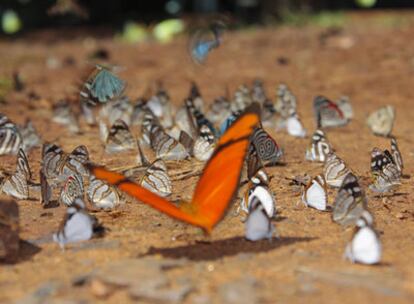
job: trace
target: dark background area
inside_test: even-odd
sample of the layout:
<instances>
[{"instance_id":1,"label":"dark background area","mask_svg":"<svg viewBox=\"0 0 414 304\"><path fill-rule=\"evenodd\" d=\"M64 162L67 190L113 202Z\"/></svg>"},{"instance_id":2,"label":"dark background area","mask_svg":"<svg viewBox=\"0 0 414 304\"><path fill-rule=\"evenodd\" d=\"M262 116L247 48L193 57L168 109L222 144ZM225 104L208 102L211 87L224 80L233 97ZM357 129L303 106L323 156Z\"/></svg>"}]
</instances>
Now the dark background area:
<instances>
[{"instance_id":1,"label":"dark background area","mask_svg":"<svg viewBox=\"0 0 414 304\"><path fill-rule=\"evenodd\" d=\"M74 12L69 10L63 14L53 15L47 14L48 10L55 4L57 0L2 0L0 4L0 11L3 12L8 9L12 9L18 13L24 25L24 30L49 27L62 26L87 25L89 26L106 25L121 27L126 20L134 20L149 23L158 21L167 18L189 16L200 14L223 13L233 15L240 24L263 24L271 20L277 22L285 11L314 13L322 10L339 10L366 9L358 6L355 0L336 1L322 0L195 0L153 0L149 1L127 0L108 1L96 0L81 0L75 1L82 6L88 14L88 18L82 18ZM406 0L378 0L372 9L397 9L414 7L414 1ZM168 12L167 2L175 8L180 7L176 13ZM59 0L63 3L68 3L74 0Z\"/></svg>"}]
</instances>

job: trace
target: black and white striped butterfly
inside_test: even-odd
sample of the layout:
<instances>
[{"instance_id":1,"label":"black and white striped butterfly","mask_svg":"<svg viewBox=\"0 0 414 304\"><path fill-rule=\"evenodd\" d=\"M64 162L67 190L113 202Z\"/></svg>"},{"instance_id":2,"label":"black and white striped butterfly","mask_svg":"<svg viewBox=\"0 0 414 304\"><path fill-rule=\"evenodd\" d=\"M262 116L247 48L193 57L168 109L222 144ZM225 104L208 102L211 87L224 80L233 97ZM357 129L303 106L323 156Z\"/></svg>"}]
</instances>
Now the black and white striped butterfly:
<instances>
[{"instance_id":1,"label":"black and white striped butterfly","mask_svg":"<svg viewBox=\"0 0 414 304\"><path fill-rule=\"evenodd\" d=\"M6 194L18 199L28 199L29 197L30 184L29 183L32 177L32 173L31 173L27 157L23 150L24 149L19 149L17 157L17 164L15 172L13 174L5 176L2 182L2 191Z\"/></svg>"},{"instance_id":2,"label":"black and white striped butterfly","mask_svg":"<svg viewBox=\"0 0 414 304\"><path fill-rule=\"evenodd\" d=\"M340 108L336 103L330 100L323 96L315 97L313 106L314 108L314 113L317 125L318 128L331 127L337 127L346 125L349 122Z\"/></svg>"},{"instance_id":3,"label":"black and white striped butterfly","mask_svg":"<svg viewBox=\"0 0 414 304\"><path fill-rule=\"evenodd\" d=\"M382 253L382 248L378 233L375 230L373 226L373 218L371 214L366 210L364 210L359 218L356 222L356 226L351 240L347 246L345 252L345 257L353 263L357 263L366 264L370 265L379 263L381 259Z\"/></svg>"},{"instance_id":4,"label":"black and white striped butterfly","mask_svg":"<svg viewBox=\"0 0 414 304\"><path fill-rule=\"evenodd\" d=\"M250 241L256 241L264 239L271 239L275 229L268 214L259 198L255 196L252 200L249 207L249 212L245 224L245 238Z\"/></svg>"},{"instance_id":5,"label":"black and white striped butterfly","mask_svg":"<svg viewBox=\"0 0 414 304\"><path fill-rule=\"evenodd\" d=\"M198 138L195 140L193 150L194 157L198 160L203 161L205 161L209 159L213 153L215 149L216 145L216 139L210 128L206 125L202 125L200 129Z\"/></svg>"},{"instance_id":6,"label":"black and white striped butterfly","mask_svg":"<svg viewBox=\"0 0 414 304\"><path fill-rule=\"evenodd\" d=\"M388 150L382 151L377 148L373 148L371 155L371 173L373 177L373 184L371 184L369 188L375 192L386 192L391 190L400 184L400 178L402 174L394 160L392 154Z\"/></svg>"},{"instance_id":7,"label":"black and white striped butterfly","mask_svg":"<svg viewBox=\"0 0 414 304\"><path fill-rule=\"evenodd\" d=\"M82 176L79 174L75 174L68 176L68 177L62 188L60 193L59 202L62 203L67 206L71 206L74 202L76 198L83 198L84 196L84 184Z\"/></svg>"},{"instance_id":8,"label":"black and white striped butterfly","mask_svg":"<svg viewBox=\"0 0 414 304\"><path fill-rule=\"evenodd\" d=\"M402 156L398 146L397 141L395 137L391 136L391 154L395 164L400 172L401 172L401 176L403 173L404 165Z\"/></svg>"},{"instance_id":9,"label":"black and white striped butterfly","mask_svg":"<svg viewBox=\"0 0 414 304\"><path fill-rule=\"evenodd\" d=\"M302 201L305 205L316 209L324 212L327 208L327 203L328 197L325 180L322 175L318 175L314 178L308 183L305 187L302 194Z\"/></svg>"},{"instance_id":10,"label":"black and white striped butterfly","mask_svg":"<svg viewBox=\"0 0 414 304\"><path fill-rule=\"evenodd\" d=\"M167 169L165 162L161 159L157 159L148 167L144 175L141 179L140 184L145 188L163 197L166 197L172 194L172 185L170 177L168 174Z\"/></svg>"},{"instance_id":11,"label":"black and white striped butterfly","mask_svg":"<svg viewBox=\"0 0 414 304\"><path fill-rule=\"evenodd\" d=\"M250 149L254 148L257 152L257 154L263 164L270 164L274 165L279 161L283 154L282 149L278 146L276 142L264 129L259 127L260 128L256 128L252 136L251 141Z\"/></svg>"},{"instance_id":12,"label":"black and white striped butterfly","mask_svg":"<svg viewBox=\"0 0 414 304\"><path fill-rule=\"evenodd\" d=\"M89 159L89 154L86 146L81 145L77 147L69 154L65 153L61 148L54 144L47 143L43 145L42 152L42 166L41 170L51 186L54 186L62 182L65 182L70 175L77 174L84 176L88 176L89 172L84 165Z\"/></svg>"},{"instance_id":13,"label":"black and white striped butterfly","mask_svg":"<svg viewBox=\"0 0 414 304\"><path fill-rule=\"evenodd\" d=\"M345 178L351 171L347 166L346 163L333 152L332 152L327 155L324 167L324 177L327 184L332 187L341 187Z\"/></svg>"},{"instance_id":14,"label":"black and white striped butterfly","mask_svg":"<svg viewBox=\"0 0 414 304\"><path fill-rule=\"evenodd\" d=\"M21 135L16 125L5 115L0 113L0 155L11 154L17 154L23 142Z\"/></svg>"},{"instance_id":15,"label":"black and white striped butterfly","mask_svg":"<svg viewBox=\"0 0 414 304\"><path fill-rule=\"evenodd\" d=\"M53 236L53 240L59 244L63 250L66 244L89 240L95 235L101 234L105 229L98 223L97 219L93 216L89 215L85 209L85 205L84 201L80 198L76 198L71 206L68 207L66 213L62 222L57 232Z\"/></svg>"},{"instance_id":16,"label":"black and white striped butterfly","mask_svg":"<svg viewBox=\"0 0 414 304\"><path fill-rule=\"evenodd\" d=\"M325 162L326 158L329 153L333 152L333 150L323 131L319 129L317 129L312 136L311 145L306 151L305 158L306 160L318 162Z\"/></svg>"},{"instance_id":17,"label":"black and white striped butterfly","mask_svg":"<svg viewBox=\"0 0 414 304\"><path fill-rule=\"evenodd\" d=\"M90 104L94 105L107 102L116 98L120 97L124 90L126 85L124 81L117 76L106 68L100 65L96 65L96 66L92 73L89 75L80 92L81 101L85 101Z\"/></svg>"},{"instance_id":18,"label":"black and white striped butterfly","mask_svg":"<svg viewBox=\"0 0 414 304\"><path fill-rule=\"evenodd\" d=\"M148 110L144 117L144 120L142 126L142 135L145 143L149 144L152 149L156 154L156 157L166 160L181 160L187 158L189 155L185 147L180 143L172 137L165 132L163 128L159 123L155 116Z\"/></svg>"},{"instance_id":19,"label":"black and white striped butterfly","mask_svg":"<svg viewBox=\"0 0 414 304\"><path fill-rule=\"evenodd\" d=\"M215 135L216 131L213 125L206 117L202 112L202 111L195 106L194 101L193 99L185 99L185 104L187 111L188 118L190 123L190 128L191 126L194 130L193 134L194 133L196 134L200 132L202 126L204 126L208 127L213 135Z\"/></svg>"},{"instance_id":20,"label":"black and white striped butterfly","mask_svg":"<svg viewBox=\"0 0 414 304\"><path fill-rule=\"evenodd\" d=\"M132 150L136 149L136 142L134 137L131 133L127 124L123 120L119 119L114 122L114 123L109 130L105 139L106 131L105 132L106 124L100 121L101 138L105 140L105 150L108 153L116 153L124 151Z\"/></svg>"},{"instance_id":21,"label":"black and white striped butterfly","mask_svg":"<svg viewBox=\"0 0 414 304\"><path fill-rule=\"evenodd\" d=\"M359 184L357 177L352 173L348 173L344 179L335 199L333 208L332 219L336 222L344 226L354 225L364 211L367 207L367 203L365 195L362 189Z\"/></svg>"},{"instance_id":22,"label":"black and white striped butterfly","mask_svg":"<svg viewBox=\"0 0 414 304\"><path fill-rule=\"evenodd\" d=\"M266 213L269 218L274 218L276 211L275 203L276 204L274 197L269 188L269 177L264 169L260 169L251 177L249 182L245 193L240 203L239 209L247 213L254 198L259 199L262 206Z\"/></svg>"},{"instance_id":23,"label":"black and white striped butterfly","mask_svg":"<svg viewBox=\"0 0 414 304\"><path fill-rule=\"evenodd\" d=\"M86 193L87 193L87 197L92 206L99 209L112 209L120 204L120 196L116 188L111 185L109 185L101 180L97 179L92 175L90 178L88 187Z\"/></svg>"},{"instance_id":24,"label":"black and white striped butterfly","mask_svg":"<svg viewBox=\"0 0 414 304\"><path fill-rule=\"evenodd\" d=\"M367 119L367 123L374 135L384 136L386 137L390 135L392 131L395 118L395 110L393 106L387 105L375 111L369 115Z\"/></svg>"}]
</instances>

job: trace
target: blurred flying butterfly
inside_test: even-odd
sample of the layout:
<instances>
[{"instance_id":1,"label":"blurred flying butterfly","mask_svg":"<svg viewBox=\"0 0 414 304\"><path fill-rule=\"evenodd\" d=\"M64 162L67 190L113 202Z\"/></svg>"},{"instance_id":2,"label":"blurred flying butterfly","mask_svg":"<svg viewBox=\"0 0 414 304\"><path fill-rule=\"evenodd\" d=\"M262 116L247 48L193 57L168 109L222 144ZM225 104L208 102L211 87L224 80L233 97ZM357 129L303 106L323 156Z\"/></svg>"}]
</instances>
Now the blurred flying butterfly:
<instances>
[{"instance_id":1,"label":"blurred flying butterfly","mask_svg":"<svg viewBox=\"0 0 414 304\"><path fill-rule=\"evenodd\" d=\"M215 225L222 219L229 204L232 200L238 189L244 161L250 142L250 137L260 121L260 108L258 104L253 104L240 116L220 139L218 143L215 151L205 166L201 177L197 185L191 202L182 202L177 206L171 202L130 181L120 174L109 171L101 167L90 166L91 173L95 175L96 177L116 186L122 191L176 219L183 221L189 224L203 228L209 234Z\"/></svg>"},{"instance_id":2,"label":"blurred flying butterfly","mask_svg":"<svg viewBox=\"0 0 414 304\"><path fill-rule=\"evenodd\" d=\"M345 177L351 172L344 161L340 158L333 152L332 152L327 155L324 167L324 177L327 184L332 187L340 187L342 184Z\"/></svg>"},{"instance_id":3,"label":"blurred flying butterfly","mask_svg":"<svg viewBox=\"0 0 414 304\"><path fill-rule=\"evenodd\" d=\"M210 52L214 49L219 47L221 43L221 36L224 29L224 23L215 22L207 29L200 29L195 32L190 38L189 47L191 57L195 62L199 64L203 64L206 60Z\"/></svg>"},{"instance_id":4,"label":"blurred flying butterfly","mask_svg":"<svg viewBox=\"0 0 414 304\"><path fill-rule=\"evenodd\" d=\"M88 187L86 193L89 201L93 207L100 209L112 209L120 204L120 198L117 189L113 186L106 183L101 180L97 179L93 176L91 176Z\"/></svg>"},{"instance_id":5,"label":"blurred flying butterfly","mask_svg":"<svg viewBox=\"0 0 414 304\"><path fill-rule=\"evenodd\" d=\"M16 154L23 143L21 135L16 125L5 115L0 113L0 155L11 154Z\"/></svg>"},{"instance_id":6,"label":"blurred flying butterfly","mask_svg":"<svg viewBox=\"0 0 414 304\"><path fill-rule=\"evenodd\" d=\"M359 219L357 220L355 229L352 238L350 242L347 246L345 252L345 257L353 263L358 263L371 265L372 264L376 264L380 262L382 254L382 248L378 233L375 230L372 225L372 215L368 211L364 210Z\"/></svg>"},{"instance_id":7,"label":"blurred flying butterfly","mask_svg":"<svg viewBox=\"0 0 414 304\"><path fill-rule=\"evenodd\" d=\"M259 127L255 131L252 136L252 144L249 148L254 148L257 152L257 154L263 164L269 164L273 165L277 163L282 156L283 152L276 142L263 128Z\"/></svg>"},{"instance_id":8,"label":"blurred flying butterfly","mask_svg":"<svg viewBox=\"0 0 414 304\"><path fill-rule=\"evenodd\" d=\"M388 150L382 152L379 148L374 148L371 153L371 173L373 177L374 181L372 185L370 185L370 189L376 192L385 192L389 191L399 185L400 183L401 172L395 162L392 155Z\"/></svg>"},{"instance_id":9,"label":"blurred flying butterfly","mask_svg":"<svg viewBox=\"0 0 414 304\"><path fill-rule=\"evenodd\" d=\"M367 123L374 135L384 136L386 137L391 134L395 118L395 110L393 106L387 105L377 110L369 115L367 119Z\"/></svg>"},{"instance_id":10,"label":"blurred flying butterfly","mask_svg":"<svg viewBox=\"0 0 414 304\"><path fill-rule=\"evenodd\" d=\"M307 206L314 208L318 210L325 211L327 208L327 194L326 183L322 175L318 175L312 179L304 189L302 195L302 202Z\"/></svg>"},{"instance_id":11,"label":"blurred flying butterfly","mask_svg":"<svg viewBox=\"0 0 414 304\"><path fill-rule=\"evenodd\" d=\"M325 134L322 130L318 129L317 129L312 136L311 145L306 151L305 158L306 160L320 162L325 162L326 158L329 153L333 152L333 150L325 135Z\"/></svg>"},{"instance_id":12,"label":"blurred flying butterfly","mask_svg":"<svg viewBox=\"0 0 414 304\"><path fill-rule=\"evenodd\" d=\"M348 173L344 179L335 199L333 208L332 219L336 222L344 226L354 225L366 208L367 204L366 198L359 184L357 177L352 173Z\"/></svg>"},{"instance_id":13,"label":"blurred flying butterfly","mask_svg":"<svg viewBox=\"0 0 414 304\"><path fill-rule=\"evenodd\" d=\"M80 197L74 200L72 205L68 207L66 213L60 226L57 232L53 236L53 240L59 244L63 250L66 244L89 240L95 235L100 235L103 231L103 227L100 225L95 217L88 214L85 209L85 203Z\"/></svg>"},{"instance_id":14,"label":"blurred flying butterfly","mask_svg":"<svg viewBox=\"0 0 414 304\"><path fill-rule=\"evenodd\" d=\"M140 182L140 185L154 193L158 194L162 197L166 197L172 194L172 185L170 177L168 174L166 165L164 161L160 159L157 159L148 167L145 173Z\"/></svg>"},{"instance_id":15,"label":"blurred flying butterfly","mask_svg":"<svg viewBox=\"0 0 414 304\"><path fill-rule=\"evenodd\" d=\"M344 114L337 104L323 96L315 97L313 106L314 108L314 113L318 128L331 127L337 127L346 125L348 123L348 119L345 118Z\"/></svg>"},{"instance_id":16,"label":"blurred flying butterfly","mask_svg":"<svg viewBox=\"0 0 414 304\"><path fill-rule=\"evenodd\" d=\"M125 82L118 77L107 68L97 64L92 73L88 77L80 93L81 100L85 101L92 105L95 105L101 103L105 103L116 98L120 97L123 92L125 88Z\"/></svg>"}]
</instances>

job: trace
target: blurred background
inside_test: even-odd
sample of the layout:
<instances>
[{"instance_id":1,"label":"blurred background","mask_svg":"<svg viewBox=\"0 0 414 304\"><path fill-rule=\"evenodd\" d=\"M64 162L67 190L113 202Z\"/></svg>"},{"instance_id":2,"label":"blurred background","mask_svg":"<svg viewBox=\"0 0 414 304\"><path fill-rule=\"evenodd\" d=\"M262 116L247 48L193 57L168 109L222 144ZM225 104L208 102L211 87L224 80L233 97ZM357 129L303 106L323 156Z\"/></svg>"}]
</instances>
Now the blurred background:
<instances>
[{"instance_id":1,"label":"blurred background","mask_svg":"<svg viewBox=\"0 0 414 304\"><path fill-rule=\"evenodd\" d=\"M224 14L232 18L231 26L235 27L254 24L263 25L286 22L300 24L306 21L306 16L332 11L391 9L400 9L414 6L414 1L406 0L344 0L340 1L320 0L158 0L146 1L126 0L112 1L90 0L3 0L0 3L0 13L2 20L2 32L8 34L14 34L42 28L56 27L93 26L106 26L116 31L123 28L127 22L132 21L148 25L156 23L162 20L174 18L187 19L196 18L201 15Z\"/></svg>"}]
</instances>

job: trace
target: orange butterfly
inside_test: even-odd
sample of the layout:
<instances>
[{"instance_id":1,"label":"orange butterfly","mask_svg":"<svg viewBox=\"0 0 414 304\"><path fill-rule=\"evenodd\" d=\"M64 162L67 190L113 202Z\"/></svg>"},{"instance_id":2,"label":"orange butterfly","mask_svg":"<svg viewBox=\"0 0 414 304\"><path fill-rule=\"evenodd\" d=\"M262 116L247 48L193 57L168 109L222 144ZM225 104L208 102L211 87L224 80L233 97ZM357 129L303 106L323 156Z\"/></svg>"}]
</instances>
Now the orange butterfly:
<instances>
[{"instance_id":1,"label":"orange butterfly","mask_svg":"<svg viewBox=\"0 0 414 304\"><path fill-rule=\"evenodd\" d=\"M255 103L246 109L244 113L236 120L220 139L216 149L204 168L203 173L196 187L192 202L181 202L178 207L169 201L155 194L135 183L129 180L121 174L109 171L102 167L88 165L92 174L110 184L115 185L121 190L131 196L174 218L202 228L209 234L214 226L222 219L229 204L238 190L244 159L250 143L250 138L254 130L260 124L260 106Z\"/></svg>"}]
</instances>

